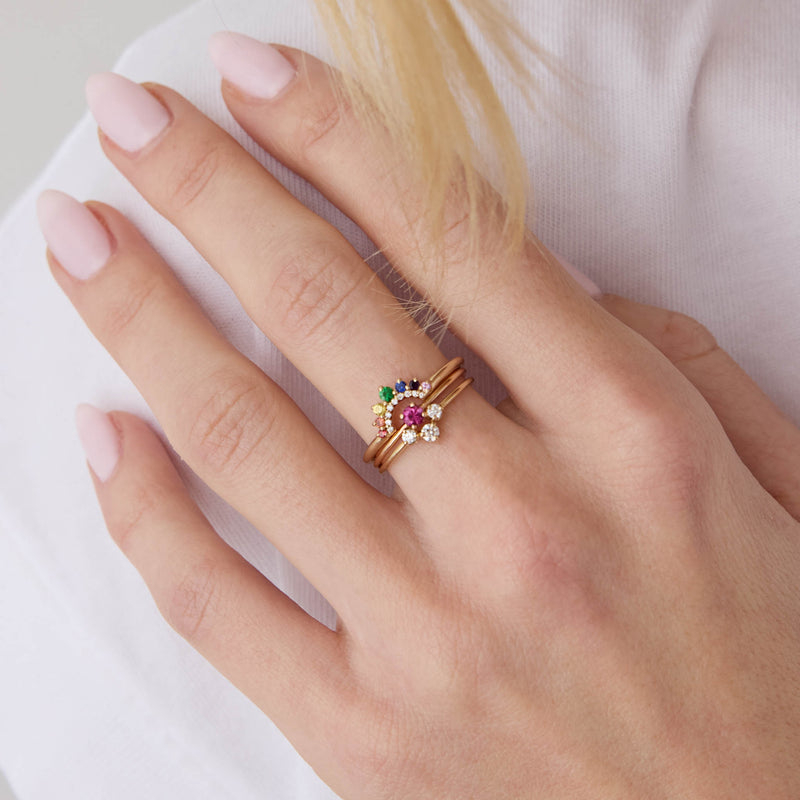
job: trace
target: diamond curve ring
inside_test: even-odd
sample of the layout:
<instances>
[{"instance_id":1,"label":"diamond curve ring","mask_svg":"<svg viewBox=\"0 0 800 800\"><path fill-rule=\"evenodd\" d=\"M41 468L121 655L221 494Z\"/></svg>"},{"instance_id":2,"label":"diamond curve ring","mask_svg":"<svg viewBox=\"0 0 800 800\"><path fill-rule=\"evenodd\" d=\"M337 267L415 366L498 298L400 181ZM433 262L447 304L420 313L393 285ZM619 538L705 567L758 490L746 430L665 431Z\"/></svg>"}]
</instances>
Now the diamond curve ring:
<instances>
[{"instance_id":1,"label":"diamond curve ring","mask_svg":"<svg viewBox=\"0 0 800 800\"><path fill-rule=\"evenodd\" d=\"M428 380L422 382L417 378L406 380L398 378L393 386L381 386L378 391L379 401L372 406L372 412L376 415L372 425L377 428L377 434L365 451L364 461L372 463L383 473L402 450L420 441L431 443L438 441L441 432L439 426L445 407L462 391L473 382L473 378L465 378L465 371L462 367L463 359L459 357L450 360ZM464 379L447 395L446 393L460 378Z\"/></svg>"}]
</instances>

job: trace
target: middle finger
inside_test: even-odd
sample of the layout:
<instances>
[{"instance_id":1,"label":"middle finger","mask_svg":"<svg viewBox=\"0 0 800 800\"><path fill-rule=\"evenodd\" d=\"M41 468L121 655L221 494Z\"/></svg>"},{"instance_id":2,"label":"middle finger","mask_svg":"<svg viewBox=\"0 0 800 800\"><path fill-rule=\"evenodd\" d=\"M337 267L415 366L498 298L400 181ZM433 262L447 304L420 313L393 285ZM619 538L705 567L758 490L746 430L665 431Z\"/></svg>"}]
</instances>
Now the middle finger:
<instances>
[{"instance_id":1,"label":"middle finger","mask_svg":"<svg viewBox=\"0 0 800 800\"><path fill-rule=\"evenodd\" d=\"M154 208L175 224L231 286L248 314L272 341L322 391L367 442L375 435L370 407L378 401L378 387L400 378L425 380L447 360L338 231L299 202L238 143L179 94L161 85L140 86L116 74L93 75L86 87L89 104L101 128L101 144L107 156ZM474 439L478 431L489 441L496 441L497 428L509 423L473 390L459 396L456 415L448 412L446 437L422 457L399 459L391 471L409 497L444 469L460 434ZM145 121L136 138L131 136L131 123Z\"/></svg>"}]
</instances>

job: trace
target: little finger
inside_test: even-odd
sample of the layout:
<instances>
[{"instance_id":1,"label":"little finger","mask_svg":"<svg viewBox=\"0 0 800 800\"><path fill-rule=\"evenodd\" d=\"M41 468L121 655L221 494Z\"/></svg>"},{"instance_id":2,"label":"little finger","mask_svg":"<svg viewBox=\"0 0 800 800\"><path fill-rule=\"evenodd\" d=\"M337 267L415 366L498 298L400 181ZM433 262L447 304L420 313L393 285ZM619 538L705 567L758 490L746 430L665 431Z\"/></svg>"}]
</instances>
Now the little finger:
<instances>
[{"instance_id":1,"label":"little finger","mask_svg":"<svg viewBox=\"0 0 800 800\"><path fill-rule=\"evenodd\" d=\"M182 637L269 716L307 759L324 764L330 741L334 739L340 721L335 711L343 702L351 682L340 636L309 616L220 539L192 500L158 437L141 419L120 411L107 415L89 405L79 405L76 414L79 433L86 451L97 496L111 536L140 573L165 619Z\"/></svg>"}]
</instances>

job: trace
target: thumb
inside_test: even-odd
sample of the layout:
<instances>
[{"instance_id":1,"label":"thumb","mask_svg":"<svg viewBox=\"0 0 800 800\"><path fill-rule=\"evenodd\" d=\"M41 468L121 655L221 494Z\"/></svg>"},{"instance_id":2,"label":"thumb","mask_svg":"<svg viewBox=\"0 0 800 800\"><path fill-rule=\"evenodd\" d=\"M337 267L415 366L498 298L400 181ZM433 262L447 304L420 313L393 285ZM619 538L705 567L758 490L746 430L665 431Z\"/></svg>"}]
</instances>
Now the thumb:
<instances>
[{"instance_id":1,"label":"thumb","mask_svg":"<svg viewBox=\"0 0 800 800\"><path fill-rule=\"evenodd\" d=\"M734 360L717 343L714 337L700 322L682 313L640 303L612 294L605 294L595 298L603 307L662 351L701 393L717 415L740 458L769 493L775 497L793 517L800 520L800 430L778 408Z\"/></svg>"}]
</instances>

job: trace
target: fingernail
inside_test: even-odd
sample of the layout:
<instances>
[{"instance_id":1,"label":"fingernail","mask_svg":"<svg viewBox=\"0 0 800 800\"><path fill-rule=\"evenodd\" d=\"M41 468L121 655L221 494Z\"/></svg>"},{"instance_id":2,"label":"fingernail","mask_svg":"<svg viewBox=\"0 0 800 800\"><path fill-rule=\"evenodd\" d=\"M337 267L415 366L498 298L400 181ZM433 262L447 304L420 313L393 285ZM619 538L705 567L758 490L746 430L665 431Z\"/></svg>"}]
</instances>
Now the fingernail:
<instances>
[{"instance_id":1,"label":"fingernail","mask_svg":"<svg viewBox=\"0 0 800 800\"><path fill-rule=\"evenodd\" d=\"M212 35L208 45L210 55L222 77L238 87L243 92L258 99L272 99L284 89L296 75L297 69L274 47L245 35L222 30Z\"/></svg>"},{"instance_id":2,"label":"fingernail","mask_svg":"<svg viewBox=\"0 0 800 800\"><path fill-rule=\"evenodd\" d=\"M87 459L92 470L101 482L106 482L113 472L119 459L120 451L120 442L118 433L109 416L103 412L89 404L81 404L76 407L75 414L75 420L79 438Z\"/></svg>"},{"instance_id":3,"label":"fingernail","mask_svg":"<svg viewBox=\"0 0 800 800\"><path fill-rule=\"evenodd\" d=\"M103 133L122 149L131 153L139 151L158 136L172 120L168 110L143 86L115 73L107 72L90 75L86 83L85 90L87 102L91 111Z\"/></svg>"},{"instance_id":4,"label":"fingernail","mask_svg":"<svg viewBox=\"0 0 800 800\"><path fill-rule=\"evenodd\" d=\"M77 279L84 280L92 276L108 261L113 249L113 243L108 232L88 208L70 195L57 190L47 189L37 197L36 208L39 225L51 251L62 266Z\"/></svg>"},{"instance_id":5,"label":"fingernail","mask_svg":"<svg viewBox=\"0 0 800 800\"><path fill-rule=\"evenodd\" d=\"M595 299L597 299L602 296L603 292L590 278L561 256L551 250L550 252L556 257L564 268L579 284L586 291Z\"/></svg>"}]
</instances>

